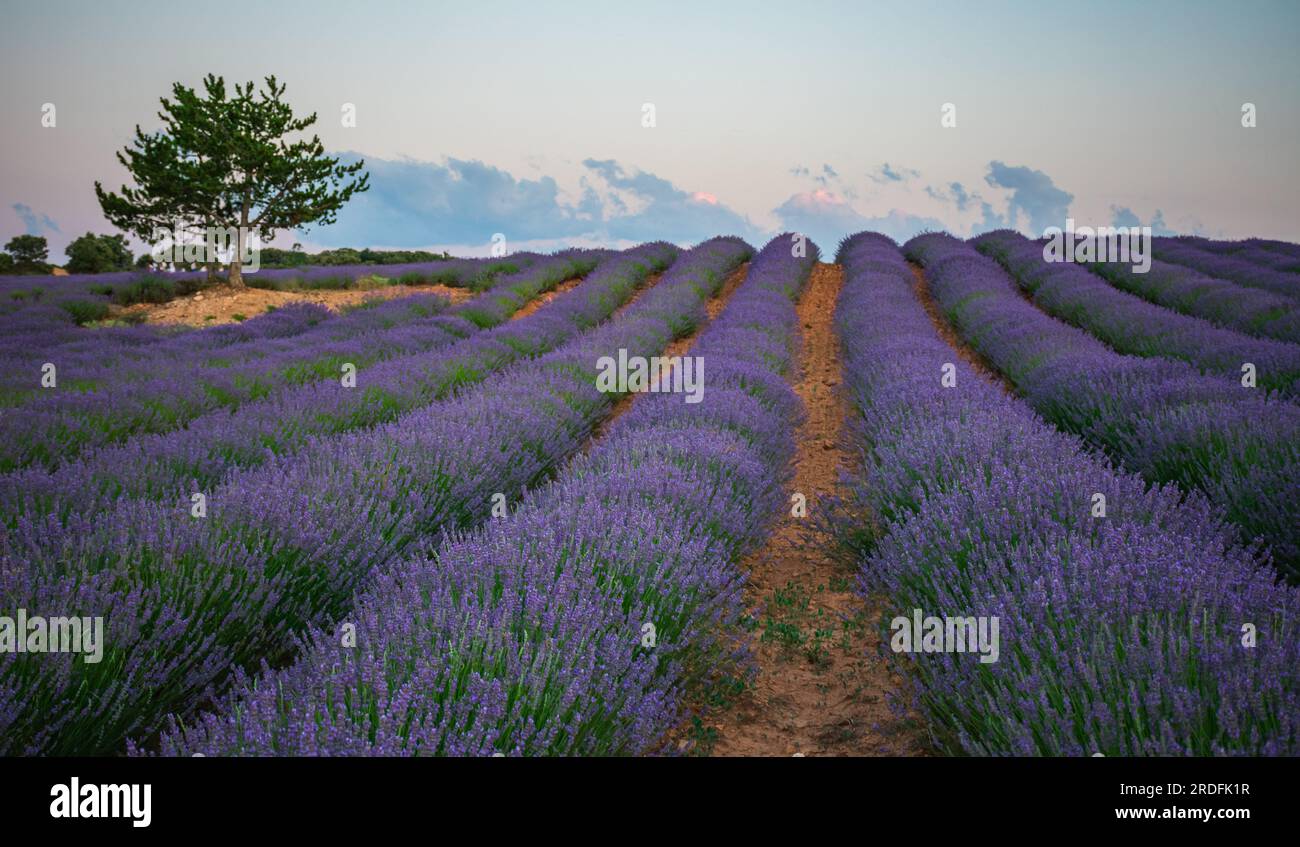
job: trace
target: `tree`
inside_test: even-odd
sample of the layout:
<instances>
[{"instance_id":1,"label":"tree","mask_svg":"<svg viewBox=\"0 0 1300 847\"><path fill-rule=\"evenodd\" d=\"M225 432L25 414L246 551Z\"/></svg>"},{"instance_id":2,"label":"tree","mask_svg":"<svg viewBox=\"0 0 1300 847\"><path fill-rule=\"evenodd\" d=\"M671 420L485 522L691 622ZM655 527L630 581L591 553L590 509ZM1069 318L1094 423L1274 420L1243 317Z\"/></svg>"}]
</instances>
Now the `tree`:
<instances>
[{"instance_id":1,"label":"tree","mask_svg":"<svg viewBox=\"0 0 1300 847\"><path fill-rule=\"evenodd\" d=\"M236 84L230 97L222 77L207 75L201 94L178 83L173 86L173 99L161 98L163 129L147 135L137 126L133 145L117 155L138 186L122 186L120 193L106 192L98 181L94 186L105 216L117 226L150 241L158 229L211 233L216 229L235 235L228 279L233 286L243 287L241 269L245 239L252 235L269 242L278 230L334 223L337 212L355 193L368 190L368 174L362 172L364 161L342 166L337 158L327 157L318 136L289 142L285 136L300 133L316 123L316 114L295 119L292 108L282 100L285 89L273 76L266 77L264 89L256 91L253 83Z\"/></svg>"},{"instance_id":2,"label":"tree","mask_svg":"<svg viewBox=\"0 0 1300 847\"><path fill-rule=\"evenodd\" d=\"M16 270L38 270L42 272L47 269L48 247L46 237L31 235L20 235L14 237L5 245L5 249L12 257Z\"/></svg>"},{"instance_id":3,"label":"tree","mask_svg":"<svg viewBox=\"0 0 1300 847\"><path fill-rule=\"evenodd\" d=\"M14 270L14 262L12 256L6 252L0 252L0 274L12 273Z\"/></svg>"},{"instance_id":4,"label":"tree","mask_svg":"<svg viewBox=\"0 0 1300 847\"><path fill-rule=\"evenodd\" d=\"M131 269L133 262L132 254L124 237L120 235L109 235L97 236L89 232L70 243L65 251L69 259L65 269L73 273L99 273Z\"/></svg>"}]
</instances>

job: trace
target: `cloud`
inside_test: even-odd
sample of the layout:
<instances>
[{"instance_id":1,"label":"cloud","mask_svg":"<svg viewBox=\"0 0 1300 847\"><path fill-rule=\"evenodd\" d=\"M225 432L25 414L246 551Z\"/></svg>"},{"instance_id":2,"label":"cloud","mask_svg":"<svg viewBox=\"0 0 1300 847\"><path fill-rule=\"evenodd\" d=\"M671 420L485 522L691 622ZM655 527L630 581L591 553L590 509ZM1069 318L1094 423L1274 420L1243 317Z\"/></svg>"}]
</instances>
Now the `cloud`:
<instances>
[{"instance_id":1,"label":"cloud","mask_svg":"<svg viewBox=\"0 0 1300 847\"><path fill-rule=\"evenodd\" d=\"M883 184L893 182L904 182L920 176L919 171L907 168L893 168L886 161L877 170L869 175L873 181Z\"/></svg>"},{"instance_id":2,"label":"cloud","mask_svg":"<svg viewBox=\"0 0 1300 847\"><path fill-rule=\"evenodd\" d=\"M1113 216L1111 225L1118 227L1137 227L1141 226L1141 222L1137 215L1130 209L1126 207L1118 207L1113 205L1110 207Z\"/></svg>"},{"instance_id":3,"label":"cloud","mask_svg":"<svg viewBox=\"0 0 1300 847\"><path fill-rule=\"evenodd\" d=\"M802 179L807 179L829 189L832 183L836 183L841 193L851 195L853 191L844 186L837 170L830 164L824 163L817 172L805 166L797 165L788 170L790 174Z\"/></svg>"},{"instance_id":4,"label":"cloud","mask_svg":"<svg viewBox=\"0 0 1300 847\"><path fill-rule=\"evenodd\" d=\"M11 206L21 220L28 235L41 235L53 233L57 234L62 233L59 225L47 215L36 213L29 205L22 203L15 203Z\"/></svg>"},{"instance_id":5,"label":"cloud","mask_svg":"<svg viewBox=\"0 0 1300 847\"><path fill-rule=\"evenodd\" d=\"M969 224L969 232L971 236L1008 226L1007 217L996 211L994 207L979 194L975 192L968 191L962 183L955 181L938 190L932 186L926 186L925 191L931 198L952 205L959 212L965 212L978 206L981 218ZM947 228L956 234L963 229L963 225L955 224Z\"/></svg>"},{"instance_id":6,"label":"cloud","mask_svg":"<svg viewBox=\"0 0 1300 847\"><path fill-rule=\"evenodd\" d=\"M1022 215L1031 234L1039 234L1049 227L1064 225L1073 195L1057 187L1049 176L1043 172L1022 166L1009 166L999 161L992 161L985 181L992 187L1011 190L1005 219L1008 226L1024 229L1021 223Z\"/></svg>"},{"instance_id":7,"label":"cloud","mask_svg":"<svg viewBox=\"0 0 1300 847\"><path fill-rule=\"evenodd\" d=\"M615 243L663 239L680 243L694 243L719 234L738 234L752 239L759 231L744 217L722 203L715 194L705 190L687 191L654 174L630 169L613 160L585 159L577 200L567 199L552 175L522 178L480 161L449 158L443 162L367 158L366 169L370 174L370 190L356 195L339 213L337 224L314 229L307 238L322 246L420 247L488 244L495 233L503 233L510 243L538 242ZM349 152L339 156L345 162L356 161L360 156Z\"/></svg>"},{"instance_id":8,"label":"cloud","mask_svg":"<svg viewBox=\"0 0 1300 847\"><path fill-rule=\"evenodd\" d=\"M939 201L953 204L958 211L965 211L973 200L980 200L979 195L971 195L960 182L953 181L945 189L937 189L932 186L926 186L925 191L928 196Z\"/></svg>"},{"instance_id":9,"label":"cloud","mask_svg":"<svg viewBox=\"0 0 1300 847\"><path fill-rule=\"evenodd\" d=\"M370 175L370 191L356 195L338 214L338 223L312 231L312 241L328 246L359 246L411 247L444 244L474 244L490 242L494 233L504 233L509 241L570 237L590 232L598 225L590 219L597 207L586 193L576 206L561 204L559 187L551 176L523 180L481 161L449 159L443 164L404 159L392 160L366 158L366 169ZM347 152L339 157L347 164L361 157Z\"/></svg>"},{"instance_id":10,"label":"cloud","mask_svg":"<svg viewBox=\"0 0 1300 847\"><path fill-rule=\"evenodd\" d=\"M1144 224L1137 214L1127 207L1111 205L1112 216L1112 226L1139 227ZM1152 234L1156 236L1170 236L1179 234L1167 226L1164 217L1162 210L1157 209L1151 219L1146 225L1151 227Z\"/></svg>"},{"instance_id":11,"label":"cloud","mask_svg":"<svg viewBox=\"0 0 1300 847\"><path fill-rule=\"evenodd\" d=\"M902 242L923 231L945 229L943 223L937 219L917 216L897 210L892 210L884 216L870 217L857 212L844 198L832 191L820 189L793 195L773 211L780 220L783 228L805 234L820 246L824 253L832 254L841 240L848 235L865 230L880 232Z\"/></svg>"},{"instance_id":12,"label":"cloud","mask_svg":"<svg viewBox=\"0 0 1300 847\"><path fill-rule=\"evenodd\" d=\"M582 163L612 189L630 194L638 203L638 209L623 214L607 215L603 222L604 229L612 238L639 241L661 239L679 243L694 243L719 234L735 234L753 240L759 233L758 229L745 217L723 204L712 194L705 191L686 192L669 181L651 173L627 169L615 160L586 159ZM623 203L623 209L630 209L630 204Z\"/></svg>"}]
</instances>

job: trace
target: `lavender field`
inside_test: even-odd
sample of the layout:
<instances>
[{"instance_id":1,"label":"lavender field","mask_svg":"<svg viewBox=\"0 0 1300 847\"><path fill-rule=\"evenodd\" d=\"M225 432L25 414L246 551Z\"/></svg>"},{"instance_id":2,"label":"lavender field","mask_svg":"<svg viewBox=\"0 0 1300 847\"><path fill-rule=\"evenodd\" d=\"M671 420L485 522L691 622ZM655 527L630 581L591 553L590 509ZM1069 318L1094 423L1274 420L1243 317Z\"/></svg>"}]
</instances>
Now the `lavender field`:
<instances>
[{"instance_id":1,"label":"lavender field","mask_svg":"<svg viewBox=\"0 0 1300 847\"><path fill-rule=\"evenodd\" d=\"M1284 329L1300 303L1295 244L1157 238L1149 275L1101 263L1048 263L1040 243L1003 229L971 239L925 233L903 244L871 231L845 238L834 258L796 232L755 247L738 238L525 256L484 277L481 259L446 262L442 283L476 288L459 303L421 292L345 310L292 306L230 326L184 329L76 325L57 305L64 297L98 296L78 277L49 280L50 297L11 299L4 316L0 582L0 750L11 756L316 756L770 754L754 728L800 712L762 705L782 677L839 668L888 704L860 734L810 740L795 752L1054 756L1297 755L1300 743L1300 347ZM815 564L841 614L816 620L770 560L772 552ZM697 362L703 390L689 395L672 378L605 380L608 362L661 356L680 372Z\"/></svg>"},{"instance_id":2,"label":"lavender field","mask_svg":"<svg viewBox=\"0 0 1300 847\"><path fill-rule=\"evenodd\" d=\"M980 838L1148 828L1239 843L1252 823L1288 831L1300 738L1300 4L1296 0L1046 3L870 0L450 3L230 1L219 7L48 0L6 6L0 33L0 815L16 839L47 826L63 841L153 830L172 838L404 838L468 821L500 838L551 836L619 814L640 833L677 835L689 803L734 838L781 823L830 839L847 815L915 839Z\"/></svg>"}]
</instances>

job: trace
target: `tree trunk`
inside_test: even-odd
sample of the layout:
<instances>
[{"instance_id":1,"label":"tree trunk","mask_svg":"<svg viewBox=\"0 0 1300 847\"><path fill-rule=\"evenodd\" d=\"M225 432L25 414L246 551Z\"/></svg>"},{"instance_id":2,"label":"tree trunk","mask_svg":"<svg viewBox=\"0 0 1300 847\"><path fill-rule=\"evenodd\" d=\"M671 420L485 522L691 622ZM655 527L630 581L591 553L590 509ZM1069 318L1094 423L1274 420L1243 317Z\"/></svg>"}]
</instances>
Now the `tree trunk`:
<instances>
[{"instance_id":1,"label":"tree trunk","mask_svg":"<svg viewBox=\"0 0 1300 847\"><path fill-rule=\"evenodd\" d=\"M242 289L246 287L241 273L245 233L248 225L248 220L247 201L241 211L240 222L237 232L236 243L232 254L228 277L229 283L233 288Z\"/></svg>"},{"instance_id":2,"label":"tree trunk","mask_svg":"<svg viewBox=\"0 0 1300 847\"><path fill-rule=\"evenodd\" d=\"M246 286L242 278L241 267L242 264L240 252L236 252L232 259L229 269L228 276L228 280L231 287L238 289L244 289Z\"/></svg>"}]
</instances>

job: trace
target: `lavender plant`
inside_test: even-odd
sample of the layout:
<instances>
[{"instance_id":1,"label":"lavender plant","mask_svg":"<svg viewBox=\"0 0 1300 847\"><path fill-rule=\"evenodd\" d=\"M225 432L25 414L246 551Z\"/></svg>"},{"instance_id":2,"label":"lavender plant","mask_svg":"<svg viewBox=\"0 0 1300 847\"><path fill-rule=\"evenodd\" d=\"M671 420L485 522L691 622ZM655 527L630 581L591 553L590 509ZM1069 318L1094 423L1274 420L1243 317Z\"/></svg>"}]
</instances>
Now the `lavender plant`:
<instances>
[{"instance_id":1,"label":"lavender plant","mask_svg":"<svg viewBox=\"0 0 1300 847\"><path fill-rule=\"evenodd\" d=\"M458 314L437 317L383 333L383 342L399 350L424 350L388 356L364 372L356 388L346 388L340 380L320 381L289 388L230 412L221 409L197 418L182 430L133 438L123 444L92 450L53 470L26 468L0 476L0 512L9 522L53 516L64 525L109 508L120 498L183 499L193 492L209 490L237 468L252 468L296 451L312 439L384 423L471 386L521 358L543 353L607 317L652 271L662 269L678 254L675 248L658 242L641 246L607 262L579 286L528 317L501 326L519 304L512 293L490 293L474 308L493 315L497 326L482 332Z\"/></svg>"},{"instance_id":2,"label":"lavender plant","mask_svg":"<svg viewBox=\"0 0 1300 847\"><path fill-rule=\"evenodd\" d=\"M478 327L496 326L525 303L569 278L589 272L598 261L595 255L578 253L560 256L537 264L476 299L451 310L457 321L425 320L429 311L440 312L446 304L437 299L432 310L384 311L389 321L402 314L417 331L398 335L396 345L364 331L375 324L368 315L328 322L319 333L303 333L279 346L262 344L264 351L237 350L232 357L212 360L201 351L177 357L160 375L157 356L150 356L132 368L119 361L106 368L76 358L62 365L64 376L94 390L40 391L36 386L41 374L35 367L27 371L34 395L31 401L0 419L0 471L33 464L54 468L87 448L118 443L138 433L165 432L180 427L204 413L266 397L283 386L337 377L343 362L359 369L386 358L440 347ZM466 319L474 326L457 331Z\"/></svg>"},{"instance_id":3,"label":"lavender plant","mask_svg":"<svg viewBox=\"0 0 1300 847\"><path fill-rule=\"evenodd\" d=\"M1145 357L1158 356L1186 361L1202 372L1239 379L1244 362L1255 365L1259 386L1293 397L1300 396L1300 345L1253 337L1213 325L1207 321L1176 313L1114 288L1076 264L1045 262L1040 245L1009 229L983 234L971 242L979 251L997 260L1045 312L1093 334L1115 351Z\"/></svg>"},{"instance_id":4,"label":"lavender plant","mask_svg":"<svg viewBox=\"0 0 1300 847\"><path fill-rule=\"evenodd\" d=\"M1300 304L1292 297L1243 286L1227 280L1211 277L1185 266L1156 260L1146 273L1137 273L1130 266L1119 263L1094 263L1087 266L1118 288L1183 314L1204 319L1221 326L1252 335L1292 342L1300 342Z\"/></svg>"},{"instance_id":5,"label":"lavender plant","mask_svg":"<svg viewBox=\"0 0 1300 847\"><path fill-rule=\"evenodd\" d=\"M360 597L348 622L356 626L355 647L339 640L337 625L315 631L296 665L246 680L216 710L189 724L176 724L161 742L165 755L450 755L619 754L653 752L680 718L682 694L701 655L718 660L733 650L719 635L739 618L742 578L732 565L739 553L760 542L773 516L781 510L800 404L784 379L797 329L792 301L811 269L816 247L800 260L791 256L789 237L778 237L762 251L730 303L689 352L706 357L708 385L702 403L688 405L679 394L640 396L589 454L573 463L557 482L528 496L511 514L469 534L454 536L383 573ZM546 358L593 375L590 363L622 342L610 336ZM662 286L651 293L667 300L681 295Z\"/></svg>"},{"instance_id":6,"label":"lavender plant","mask_svg":"<svg viewBox=\"0 0 1300 847\"><path fill-rule=\"evenodd\" d=\"M1154 239L1154 256L1163 261L1184 266L1209 276L1227 280L1246 287L1270 292L1294 299L1300 298L1300 277L1292 270L1300 270L1300 261L1260 248L1246 247L1236 253L1222 254L1203 250L1183 239Z\"/></svg>"},{"instance_id":7,"label":"lavender plant","mask_svg":"<svg viewBox=\"0 0 1300 847\"><path fill-rule=\"evenodd\" d=\"M1267 542L1278 567L1293 578L1300 575L1300 408L1292 402L1259 394L1239 382L1203 375L1185 363L1118 355L1088 334L1045 315L1019 295L1011 278L993 261L952 236L933 234L915 237L904 246L904 253L923 264L934 298L965 340L1015 384L1031 405L1050 422L1079 436L1154 483L1175 483L1185 491L1200 490L1245 532L1246 539Z\"/></svg>"},{"instance_id":8,"label":"lavender plant","mask_svg":"<svg viewBox=\"0 0 1300 847\"><path fill-rule=\"evenodd\" d=\"M1060 433L975 371L941 340L912 291L912 275L893 241L863 233L842 244L839 257L848 272L834 321L843 345L846 388L855 411L848 426L863 469L846 479L847 502L834 524L840 541L859 564L863 592L887 597L895 614L998 617L1001 636L999 661L986 664L971 652L885 653L908 685L911 705L926 718L935 745L945 753L980 755L1295 755L1300 749L1300 590L1275 583L1271 570L1198 491L1184 495L1173 485L1154 486L1087 451L1077 437ZM933 285L941 305L995 362L1007 329L993 330L970 315L1008 312L1025 337L1061 344L1055 334L1027 319L1027 310L1010 309L993 287L942 282ZM944 236L922 236L905 247L941 279L988 278L987 264L969 260L969 248ZM1105 517L1093 516L1096 494L1105 495ZM939 374L950 364L956 380L945 387Z\"/></svg>"},{"instance_id":9,"label":"lavender plant","mask_svg":"<svg viewBox=\"0 0 1300 847\"><path fill-rule=\"evenodd\" d=\"M545 480L559 461L575 452L613 398L594 389L592 347L652 353L699 320L703 301L751 251L742 241L724 239L707 242L679 259L656 286L615 319L578 334L546 356L518 364L449 399L364 431L308 440L300 452L235 472L206 496L206 515L195 518L188 498L179 502L123 500L98 516L21 521L6 539L0 562L0 609L56 609L104 618L107 644L103 661L89 665L71 654L6 654L0 657L0 689L15 691L23 708L0 732L7 753L120 753L128 736L147 740L169 712L184 716L221 692L236 669L253 670L262 662L284 663L307 628L338 619L377 572L410 548L452 528L469 526L487 516L494 493L513 497ZM552 325L594 323L627 299L646 275L646 264L629 257L590 289L594 276L567 294L569 310L551 317Z\"/></svg>"}]
</instances>

